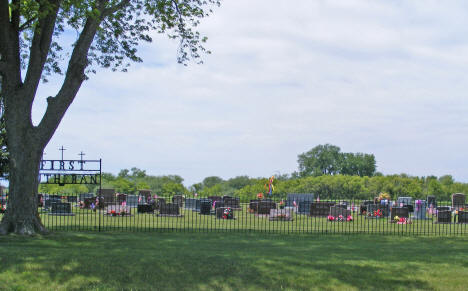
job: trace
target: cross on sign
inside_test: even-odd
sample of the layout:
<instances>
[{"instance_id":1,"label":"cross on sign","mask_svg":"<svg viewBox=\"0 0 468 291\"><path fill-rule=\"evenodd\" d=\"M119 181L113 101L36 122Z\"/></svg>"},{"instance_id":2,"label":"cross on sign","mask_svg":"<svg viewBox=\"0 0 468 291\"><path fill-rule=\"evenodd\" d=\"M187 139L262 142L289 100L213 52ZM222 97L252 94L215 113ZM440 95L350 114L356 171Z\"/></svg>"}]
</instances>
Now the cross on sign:
<instances>
[{"instance_id":1,"label":"cross on sign","mask_svg":"<svg viewBox=\"0 0 468 291\"><path fill-rule=\"evenodd\" d=\"M61 160L63 160L63 152L66 150L63 146L62 144L61 148L58 149L61 151Z\"/></svg>"}]
</instances>

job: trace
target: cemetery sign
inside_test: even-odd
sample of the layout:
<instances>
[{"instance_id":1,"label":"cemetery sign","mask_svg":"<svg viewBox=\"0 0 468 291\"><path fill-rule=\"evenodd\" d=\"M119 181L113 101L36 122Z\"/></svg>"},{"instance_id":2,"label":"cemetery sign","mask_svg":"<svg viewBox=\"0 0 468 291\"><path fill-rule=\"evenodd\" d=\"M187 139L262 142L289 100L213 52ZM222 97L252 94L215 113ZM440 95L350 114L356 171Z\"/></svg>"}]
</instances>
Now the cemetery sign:
<instances>
[{"instance_id":1,"label":"cemetery sign","mask_svg":"<svg viewBox=\"0 0 468 291\"><path fill-rule=\"evenodd\" d=\"M61 186L68 184L92 184L101 185L101 178L102 160L61 160L41 160L39 175L39 180L41 184L57 184Z\"/></svg>"}]
</instances>

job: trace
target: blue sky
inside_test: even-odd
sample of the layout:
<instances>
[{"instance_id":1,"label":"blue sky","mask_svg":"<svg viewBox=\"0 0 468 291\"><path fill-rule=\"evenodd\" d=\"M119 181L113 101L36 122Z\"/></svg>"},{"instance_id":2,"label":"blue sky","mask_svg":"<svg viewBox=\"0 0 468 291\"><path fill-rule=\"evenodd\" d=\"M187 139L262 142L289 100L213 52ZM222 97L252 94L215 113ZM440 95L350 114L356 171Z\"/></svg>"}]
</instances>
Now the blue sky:
<instances>
[{"instance_id":1,"label":"blue sky","mask_svg":"<svg viewBox=\"0 0 468 291\"><path fill-rule=\"evenodd\" d=\"M468 182L468 156L466 152L468 141L468 79L468 3L461 1L323 1L297 0L293 6L290 1L228 0L201 24L200 31L209 37L207 46L213 53L204 57L204 65L189 64L187 68L176 63L177 43L156 34L154 43L140 47L143 64L133 64L128 73L117 73L101 70L83 85L75 101L46 149L46 158L60 158L59 146L65 145L65 158L79 158L78 153L83 150L89 158L102 158L105 171L115 173L124 168L138 167L154 175L179 174L190 185L212 175L228 178L239 175L266 176L297 171L297 155L319 144L330 143L341 147L342 151L372 153L376 156L378 170L386 174L403 173L422 176L452 174L457 181ZM45 109L45 97L55 94L61 78L53 78L50 83L41 86L34 108L33 120L37 123Z\"/></svg>"}]
</instances>

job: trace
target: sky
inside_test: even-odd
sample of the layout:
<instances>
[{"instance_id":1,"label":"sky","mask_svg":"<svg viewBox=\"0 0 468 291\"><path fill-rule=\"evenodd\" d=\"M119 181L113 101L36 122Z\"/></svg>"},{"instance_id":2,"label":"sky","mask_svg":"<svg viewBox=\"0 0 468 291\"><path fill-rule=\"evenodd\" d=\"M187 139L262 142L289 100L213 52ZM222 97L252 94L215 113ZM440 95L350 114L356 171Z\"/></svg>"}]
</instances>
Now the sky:
<instances>
[{"instance_id":1,"label":"sky","mask_svg":"<svg viewBox=\"0 0 468 291\"><path fill-rule=\"evenodd\" d=\"M208 176L219 176L226 179L240 175L259 177L289 173L297 170L297 156L320 144L328 143L339 146L342 152L361 152L375 154L378 171L387 174L405 173L420 176L452 174L456 181L468 182L468 69L468 1L327 1L297 0L293 2L284 0L226 0L199 26L199 31L208 37L207 47L213 54L203 56L204 65L192 63L185 67L177 63L178 43L154 33L154 43L140 45L140 55L145 62L132 65L127 73L116 73L102 69L85 82L58 129L46 148L44 159L59 158L62 144L66 149L64 159L78 159L81 150L89 160L102 158L104 171L116 174L122 169L136 167L152 175L181 175L186 185L199 182ZM55 76L49 83L41 85L33 109L33 121L38 123L46 107L45 97L55 95L61 79Z\"/></svg>"}]
</instances>

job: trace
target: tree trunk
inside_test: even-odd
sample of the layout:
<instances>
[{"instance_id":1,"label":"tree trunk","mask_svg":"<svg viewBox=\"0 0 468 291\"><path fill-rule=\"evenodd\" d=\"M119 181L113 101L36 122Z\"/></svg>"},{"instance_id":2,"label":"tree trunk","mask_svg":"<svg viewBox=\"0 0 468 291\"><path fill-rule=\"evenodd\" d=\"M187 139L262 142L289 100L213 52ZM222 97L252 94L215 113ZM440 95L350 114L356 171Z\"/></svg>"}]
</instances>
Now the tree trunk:
<instances>
[{"instance_id":1,"label":"tree trunk","mask_svg":"<svg viewBox=\"0 0 468 291\"><path fill-rule=\"evenodd\" d=\"M40 219L38 211L37 193L39 181L39 165L45 145L37 138L34 127L27 125L15 116L10 116L11 118L6 123L7 128L8 148L10 155L9 168L9 193L7 209L0 224L0 234L14 233L24 235L30 235L38 233L48 233ZM19 105L14 111L18 114Z\"/></svg>"}]
</instances>

